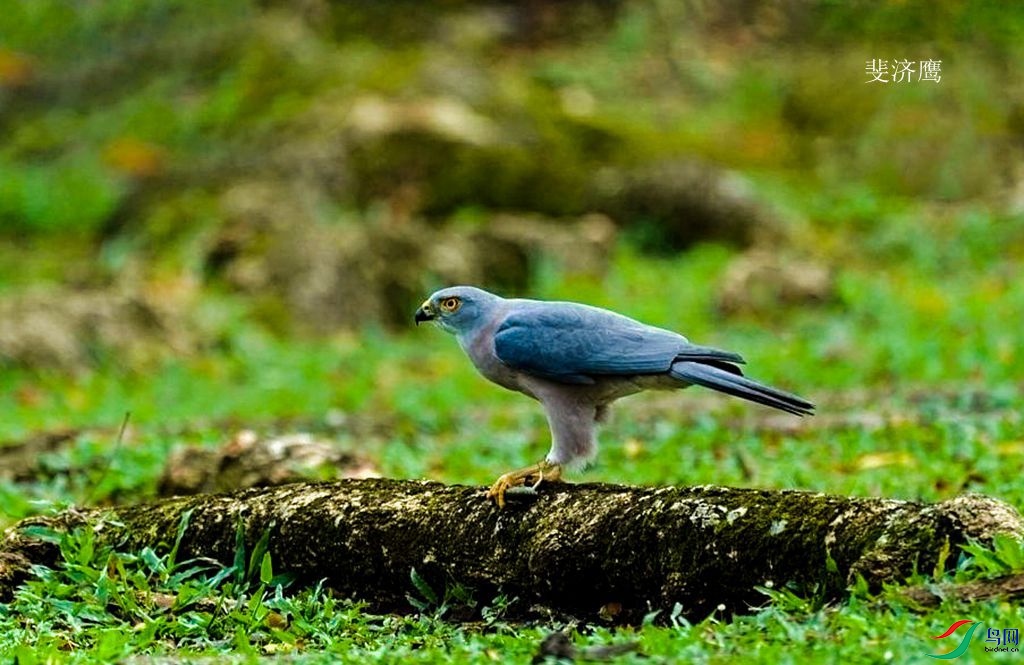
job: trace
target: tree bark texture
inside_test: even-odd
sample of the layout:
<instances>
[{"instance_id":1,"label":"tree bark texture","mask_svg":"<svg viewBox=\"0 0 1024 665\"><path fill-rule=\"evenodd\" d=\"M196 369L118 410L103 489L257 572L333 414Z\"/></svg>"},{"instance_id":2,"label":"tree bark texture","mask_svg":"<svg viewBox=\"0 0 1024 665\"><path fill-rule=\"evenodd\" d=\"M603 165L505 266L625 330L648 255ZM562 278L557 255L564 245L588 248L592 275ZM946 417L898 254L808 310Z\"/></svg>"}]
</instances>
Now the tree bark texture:
<instances>
[{"instance_id":1,"label":"tree bark texture","mask_svg":"<svg viewBox=\"0 0 1024 665\"><path fill-rule=\"evenodd\" d=\"M966 495L935 504L873 498L853 498L798 491L780 491L716 487L633 487L593 484L549 484L534 493L509 494L509 505L502 511L486 500L482 489L429 482L367 479L315 484L302 483L223 494L182 497L103 510L77 511L28 519L8 529L0 546L0 600L28 575L28 563L54 564L56 548L26 534L24 527L36 524L64 530L88 523L105 542L124 550L171 545L185 511L193 511L179 550L179 558L210 557L229 565L234 558L237 524L242 523L249 551L267 530L275 573L290 572L299 584L323 583L339 593L364 600L376 611L411 610L405 594L416 592L409 579L412 568L437 591L456 582L474 591L476 599L487 604L498 592L519 599L512 609L544 608L584 619L613 615L617 621L636 622L653 609L671 612L678 602L684 616L697 620L715 611L742 612L766 600L754 587L794 585L800 591L838 597L858 575L874 585L903 579L914 570L931 572L948 546L950 566L956 561L956 547L971 539L987 541L1000 532L1024 538L1024 521L1014 507L981 495Z\"/></svg>"}]
</instances>

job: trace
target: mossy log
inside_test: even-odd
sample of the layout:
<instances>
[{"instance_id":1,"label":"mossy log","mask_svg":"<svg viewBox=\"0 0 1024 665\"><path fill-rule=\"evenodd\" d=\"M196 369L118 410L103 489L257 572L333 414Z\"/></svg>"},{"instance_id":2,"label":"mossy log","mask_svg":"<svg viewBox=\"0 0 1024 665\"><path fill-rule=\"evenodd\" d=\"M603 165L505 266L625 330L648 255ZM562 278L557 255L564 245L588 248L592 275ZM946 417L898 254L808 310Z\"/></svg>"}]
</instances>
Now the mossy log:
<instances>
[{"instance_id":1,"label":"mossy log","mask_svg":"<svg viewBox=\"0 0 1024 665\"><path fill-rule=\"evenodd\" d=\"M0 597L28 574L26 563L52 564L58 557L53 547L28 535L28 524L64 529L90 523L103 541L125 550L171 545L185 511L192 511L178 557L209 557L230 565L235 555L237 525L243 525L248 549L267 531L275 573L290 572L299 584L323 583L340 594L365 600L377 611L411 610L406 594L417 592L409 580L412 568L437 591L456 583L473 590L484 603L498 593L520 600L512 606L526 613L542 608L585 619L613 616L617 621L635 622L652 610L671 611L677 604L688 618L700 618L714 611L741 612L766 600L754 587L794 585L801 590L838 598L858 575L874 586L886 581L900 581L915 569L930 573L957 546L971 539L987 541L999 532L1024 537L1024 521L1013 507L985 496L967 495L934 504L872 498L852 498L807 492L701 487L632 487L590 484L549 484L535 492L511 495L504 511L487 501L481 488L425 482L370 479L249 489L228 494L181 497L99 511L71 511L52 517L32 518L8 529L0 546Z\"/></svg>"}]
</instances>

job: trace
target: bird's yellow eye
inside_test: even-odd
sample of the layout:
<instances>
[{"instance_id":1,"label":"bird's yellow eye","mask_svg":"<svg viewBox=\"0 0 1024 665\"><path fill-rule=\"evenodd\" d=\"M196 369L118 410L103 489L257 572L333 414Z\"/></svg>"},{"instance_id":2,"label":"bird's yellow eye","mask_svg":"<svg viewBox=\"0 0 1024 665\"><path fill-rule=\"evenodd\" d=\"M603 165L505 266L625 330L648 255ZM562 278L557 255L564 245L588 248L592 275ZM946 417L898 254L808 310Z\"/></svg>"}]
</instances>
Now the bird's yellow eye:
<instances>
[{"instance_id":1,"label":"bird's yellow eye","mask_svg":"<svg viewBox=\"0 0 1024 665\"><path fill-rule=\"evenodd\" d=\"M460 299L455 297L449 297L442 300L440 304L442 309L447 312L454 312L460 307L461 303Z\"/></svg>"}]
</instances>

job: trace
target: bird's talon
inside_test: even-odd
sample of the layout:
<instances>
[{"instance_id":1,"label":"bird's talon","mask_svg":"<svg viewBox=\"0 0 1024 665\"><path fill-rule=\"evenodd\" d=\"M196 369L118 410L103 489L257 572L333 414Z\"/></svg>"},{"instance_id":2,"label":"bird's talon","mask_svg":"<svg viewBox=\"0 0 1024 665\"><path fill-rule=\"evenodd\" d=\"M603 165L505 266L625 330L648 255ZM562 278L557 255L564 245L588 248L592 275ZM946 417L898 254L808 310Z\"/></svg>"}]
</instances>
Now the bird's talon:
<instances>
[{"instance_id":1,"label":"bird's talon","mask_svg":"<svg viewBox=\"0 0 1024 665\"><path fill-rule=\"evenodd\" d=\"M504 474L497 479L488 491L487 498L494 501L500 509L505 507L505 495L508 490L515 487L527 486L535 490L545 481L551 482L559 479L561 475L561 469L560 465L544 461L532 466ZM536 481L532 480L536 476Z\"/></svg>"}]
</instances>

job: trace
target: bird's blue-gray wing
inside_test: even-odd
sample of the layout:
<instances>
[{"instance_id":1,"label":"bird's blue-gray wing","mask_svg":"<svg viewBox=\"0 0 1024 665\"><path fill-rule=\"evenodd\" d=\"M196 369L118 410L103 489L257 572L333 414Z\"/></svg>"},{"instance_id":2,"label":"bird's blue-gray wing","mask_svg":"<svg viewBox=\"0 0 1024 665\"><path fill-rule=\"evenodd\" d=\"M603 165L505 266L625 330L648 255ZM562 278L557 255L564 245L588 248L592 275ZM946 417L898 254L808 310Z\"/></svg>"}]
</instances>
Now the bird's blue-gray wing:
<instances>
[{"instance_id":1,"label":"bird's blue-gray wing","mask_svg":"<svg viewBox=\"0 0 1024 665\"><path fill-rule=\"evenodd\" d=\"M744 362L737 354L691 344L682 336L672 332L648 326L609 311L567 303L538 303L520 305L506 317L495 333L495 353L501 361L512 368L559 382L585 384L594 382L595 377L614 375L624 376L666 373L677 360L691 360L723 365ZM730 367L729 371L739 372L738 368Z\"/></svg>"}]
</instances>

